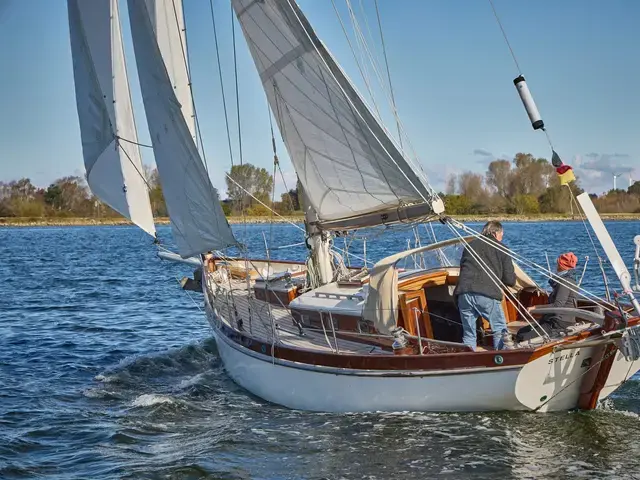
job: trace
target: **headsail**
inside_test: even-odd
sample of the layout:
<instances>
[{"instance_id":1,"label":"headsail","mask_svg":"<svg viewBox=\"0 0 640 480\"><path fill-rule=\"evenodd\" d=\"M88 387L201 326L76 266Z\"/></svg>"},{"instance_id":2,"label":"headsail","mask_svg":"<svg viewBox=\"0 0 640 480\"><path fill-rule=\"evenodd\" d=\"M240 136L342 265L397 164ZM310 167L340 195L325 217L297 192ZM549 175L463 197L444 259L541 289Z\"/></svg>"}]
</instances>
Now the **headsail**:
<instances>
[{"instance_id":1,"label":"headsail","mask_svg":"<svg viewBox=\"0 0 640 480\"><path fill-rule=\"evenodd\" d=\"M88 184L95 195L115 210L132 221L149 234L155 237L155 228L139 149L127 76L118 12L117 0L98 0L91 2L76 0L68 0L68 10L76 99L87 179Z\"/></svg>"},{"instance_id":2,"label":"headsail","mask_svg":"<svg viewBox=\"0 0 640 480\"><path fill-rule=\"evenodd\" d=\"M220 204L217 190L212 186L184 117L155 38L153 27L145 0L128 0L132 36L141 90L156 161L171 222L173 235L180 254L183 258L237 244Z\"/></svg>"},{"instance_id":3,"label":"headsail","mask_svg":"<svg viewBox=\"0 0 640 480\"><path fill-rule=\"evenodd\" d=\"M350 228L406 219L407 215L422 216L443 210L442 202L420 173L414 169L392 141L390 136L372 114L349 80L320 40L293 0L231 0L244 34L290 157L311 204L318 214L320 225L326 228ZM411 212L404 210L408 204L413 204Z\"/></svg>"},{"instance_id":4,"label":"headsail","mask_svg":"<svg viewBox=\"0 0 640 480\"><path fill-rule=\"evenodd\" d=\"M187 49L182 0L146 0L147 7L160 51L162 55L167 71L177 99L181 106L184 118L194 141L196 140L195 119L192 95L190 86L187 56Z\"/></svg>"}]
</instances>

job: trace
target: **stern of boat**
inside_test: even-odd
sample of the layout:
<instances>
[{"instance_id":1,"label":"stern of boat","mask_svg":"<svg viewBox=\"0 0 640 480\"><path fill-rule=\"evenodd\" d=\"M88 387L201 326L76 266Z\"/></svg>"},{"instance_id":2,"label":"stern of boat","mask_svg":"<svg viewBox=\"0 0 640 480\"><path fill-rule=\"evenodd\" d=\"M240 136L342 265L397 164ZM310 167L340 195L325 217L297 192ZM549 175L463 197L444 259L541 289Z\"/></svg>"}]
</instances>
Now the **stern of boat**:
<instances>
[{"instance_id":1,"label":"stern of boat","mask_svg":"<svg viewBox=\"0 0 640 480\"><path fill-rule=\"evenodd\" d=\"M519 402L531 411L548 412L575 409L591 410L597 407L598 402L606 398L640 370L640 359L625 347L630 328L616 331L598 331L583 339L569 338L565 340L542 346L536 350L529 361L521 370L516 381L515 394ZM637 327L640 319L633 319L631 328Z\"/></svg>"}]
</instances>

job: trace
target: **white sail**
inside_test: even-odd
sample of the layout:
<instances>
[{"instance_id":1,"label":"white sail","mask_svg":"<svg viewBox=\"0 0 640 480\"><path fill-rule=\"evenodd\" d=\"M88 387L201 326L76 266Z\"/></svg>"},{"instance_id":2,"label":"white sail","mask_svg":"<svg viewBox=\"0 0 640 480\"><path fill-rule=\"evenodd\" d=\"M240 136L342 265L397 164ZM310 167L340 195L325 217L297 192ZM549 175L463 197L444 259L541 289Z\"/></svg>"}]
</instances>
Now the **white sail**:
<instances>
[{"instance_id":1,"label":"white sail","mask_svg":"<svg viewBox=\"0 0 640 480\"><path fill-rule=\"evenodd\" d=\"M171 222L173 234L180 254L183 258L237 244L220 204L218 193L211 183L181 111L181 106L176 97L158 46L145 0L128 0L129 17L140 85L155 157Z\"/></svg>"},{"instance_id":2,"label":"white sail","mask_svg":"<svg viewBox=\"0 0 640 480\"><path fill-rule=\"evenodd\" d=\"M146 0L147 7L161 53L172 85L177 99L181 106L184 117L192 137L196 140L195 119L192 95L190 86L187 56L187 49L182 0Z\"/></svg>"},{"instance_id":3,"label":"white sail","mask_svg":"<svg viewBox=\"0 0 640 480\"><path fill-rule=\"evenodd\" d=\"M316 211L321 225L331 228L348 225L343 220L373 213L381 213L372 223L382 223L389 219L389 212L395 212L409 204L423 204L423 208L414 209L411 213L417 216L443 211L441 202L419 173L414 170L395 145L389 135L373 116L351 83L331 56L293 0L231 0L244 34L290 157L311 204ZM406 212L400 212L392 220L406 219ZM364 226L356 223L350 226Z\"/></svg>"},{"instance_id":4,"label":"white sail","mask_svg":"<svg viewBox=\"0 0 640 480\"><path fill-rule=\"evenodd\" d=\"M112 208L136 224L150 235L155 236L155 227L139 149L125 63L124 53L116 0L98 0L91 2L76 0L68 0L68 11L76 100L87 180L93 193Z\"/></svg>"}]
</instances>

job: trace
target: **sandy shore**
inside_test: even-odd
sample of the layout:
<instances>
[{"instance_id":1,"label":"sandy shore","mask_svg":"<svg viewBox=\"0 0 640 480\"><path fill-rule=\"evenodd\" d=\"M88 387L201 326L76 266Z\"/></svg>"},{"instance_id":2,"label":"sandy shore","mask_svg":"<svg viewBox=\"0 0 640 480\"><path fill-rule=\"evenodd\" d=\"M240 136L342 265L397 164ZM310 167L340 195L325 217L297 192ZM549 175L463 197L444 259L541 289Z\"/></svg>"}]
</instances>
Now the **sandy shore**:
<instances>
[{"instance_id":1,"label":"sandy shore","mask_svg":"<svg viewBox=\"0 0 640 480\"><path fill-rule=\"evenodd\" d=\"M122 218L32 218L0 217L0 227L30 227L39 226L46 227L106 225L132 225L129 221ZM532 222L565 221L577 221L581 219L577 216L573 218L569 215L512 215L501 214L493 216L483 215L461 215L453 217L460 221L467 222L484 222L490 219L494 219L504 222ZM606 221L620 220L629 221L640 221L640 214L602 214L601 217ZM303 221L303 216L289 216L285 217L274 217L272 222L277 223L293 222L299 224ZM271 222L269 217L246 217L246 222L253 224L263 224ZM229 224L243 224L243 217L228 217ZM169 224L167 217L154 219L157 225Z\"/></svg>"}]
</instances>

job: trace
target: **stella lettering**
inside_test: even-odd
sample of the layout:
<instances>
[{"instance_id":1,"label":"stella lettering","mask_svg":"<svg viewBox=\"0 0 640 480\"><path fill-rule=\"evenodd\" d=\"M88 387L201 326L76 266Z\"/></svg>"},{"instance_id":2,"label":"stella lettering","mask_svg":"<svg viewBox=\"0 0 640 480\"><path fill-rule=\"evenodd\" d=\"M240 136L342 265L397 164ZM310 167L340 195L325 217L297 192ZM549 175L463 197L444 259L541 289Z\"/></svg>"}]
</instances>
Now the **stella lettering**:
<instances>
[{"instance_id":1,"label":"stella lettering","mask_svg":"<svg viewBox=\"0 0 640 480\"><path fill-rule=\"evenodd\" d=\"M568 353L556 357L552 357L548 360L548 364L552 364L557 362L560 361L571 359L571 358L579 356L580 352L579 350L573 350Z\"/></svg>"}]
</instances>

